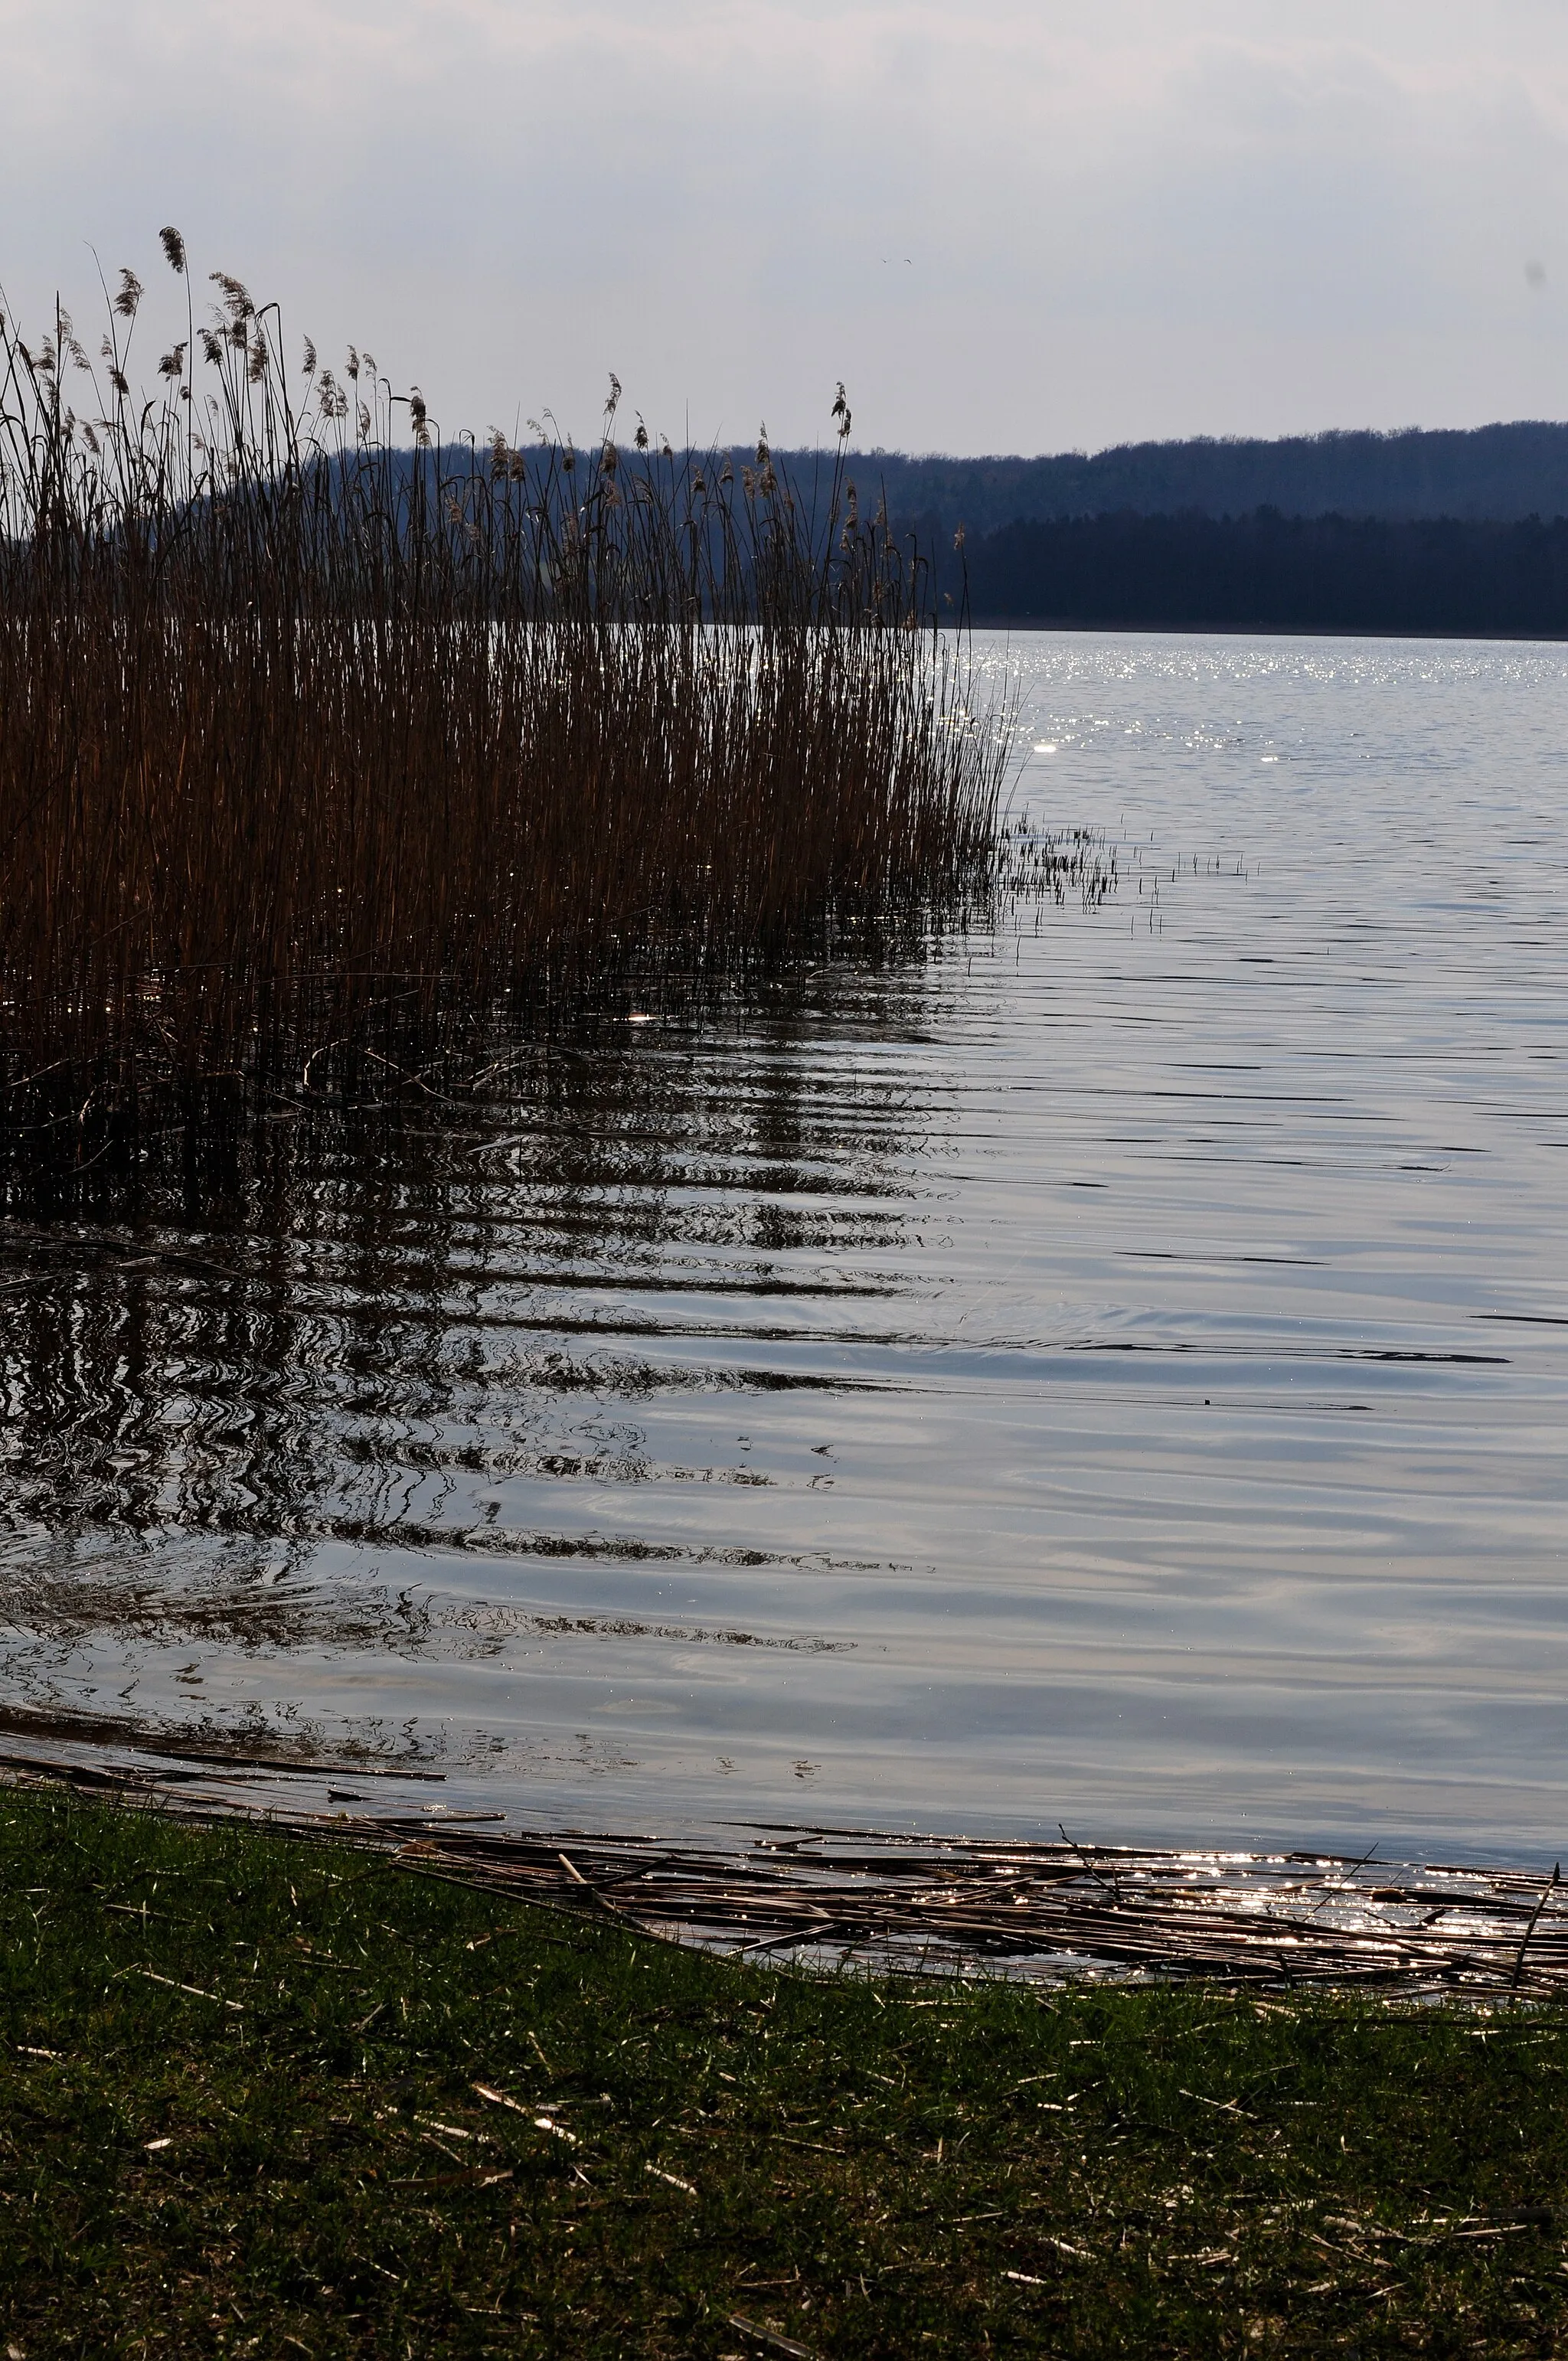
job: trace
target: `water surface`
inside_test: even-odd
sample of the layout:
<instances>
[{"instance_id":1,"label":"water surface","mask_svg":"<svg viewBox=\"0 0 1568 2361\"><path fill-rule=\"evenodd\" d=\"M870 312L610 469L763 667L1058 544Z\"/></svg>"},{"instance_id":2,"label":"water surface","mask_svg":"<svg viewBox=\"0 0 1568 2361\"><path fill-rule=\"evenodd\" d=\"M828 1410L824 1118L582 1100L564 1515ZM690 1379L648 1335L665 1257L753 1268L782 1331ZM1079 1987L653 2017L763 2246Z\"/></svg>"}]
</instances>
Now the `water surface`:
<instances>
[{"instance_id":1,"label":"water surface","mask_svg":"<svg viewBox=\"0 0 1568 2361\"><path fill-rule=\"evenodd\" d=\"M0 1229L1 1701L10 1724L441 1769L445 1800L515 1819L642 1828L786 1819L1128 1839L1314 1843L1532 1858L1568 1850L1568 997L1564 994L1564 650L1502 645L1043 636L981 642L990 673L1018 686L1027 754L1016 797L1041 827L1102 829L1117 860L1113 892L1025 906L918 961L822 960L740 1017L596 1026L405 1123L396 1155L302 1122L239 1184L66 1223L16 1215Z\"/></svg>"}]
</instances>

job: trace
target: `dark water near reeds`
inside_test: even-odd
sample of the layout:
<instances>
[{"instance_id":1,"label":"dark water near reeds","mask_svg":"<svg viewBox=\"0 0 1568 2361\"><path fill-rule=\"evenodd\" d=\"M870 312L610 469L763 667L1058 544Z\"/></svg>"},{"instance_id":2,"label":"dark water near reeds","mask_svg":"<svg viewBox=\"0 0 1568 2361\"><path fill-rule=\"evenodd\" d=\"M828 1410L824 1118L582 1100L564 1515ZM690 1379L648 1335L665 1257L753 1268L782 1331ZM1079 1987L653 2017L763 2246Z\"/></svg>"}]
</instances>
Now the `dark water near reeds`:
<instances>
[{"instance_id":1,"label":"dark water near reeds","mask_svg":"<svg viewBox=\"0 0 1568 2361\"><path fill-rule=\"evenodd\" d=\"M444 1770L445 1801L524 1819L641 1828L764 1818L1140 1838L1310 1841L1551 1857L1568 1843L1568 652L1523 646L1040 637L982 649L1021 682L1031 754L1018 793L1043 826L1104 830L1118 878L1102 901L1034 904L922 962L818 961L744 1017L598 1027L518 1061L482 1095L406 1117L395 1152L302 1122L240 1188L87 1221L11 1220L0 1232L4 1368L1 1704L18 1713L329 1760L345 1749Z\"/></svg>"}]
</instances>

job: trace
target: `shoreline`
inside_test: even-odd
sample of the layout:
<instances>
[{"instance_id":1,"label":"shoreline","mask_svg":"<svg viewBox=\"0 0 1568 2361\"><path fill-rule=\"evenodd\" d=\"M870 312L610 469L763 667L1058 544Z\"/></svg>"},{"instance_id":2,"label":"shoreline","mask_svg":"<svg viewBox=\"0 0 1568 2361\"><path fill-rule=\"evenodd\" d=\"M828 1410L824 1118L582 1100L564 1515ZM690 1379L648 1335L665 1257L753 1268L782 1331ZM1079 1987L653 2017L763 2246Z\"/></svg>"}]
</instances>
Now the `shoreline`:
<instances>
[{"instance_id":1,"label":"shoreline","mask_svg":"<svg viewBox=\"0 0 1568 2361\"><path fill-rule=\"evenodd\" d=\"M1409 1999L1542 2001L1568 1996L1568 1888L1530 1868L1392 1861L1318 1851L1245 1852L1210 1846L1135 1847L1039 1841L793 1824L750 1828L723 1843L562 1827L502 1828L503 1814L387 1796L390 1809L351 1809L378 1775L436 1787L441 1774L372 1765L297 1766L297 1777L338 1780L317 1804L250 1801L225 1771L253 1767L286 1776L291 1767L242 1757L130 1767L0 1752L0 1785L11 1794L66 1789L195 1826L239 1827L338 1846L513 1900L595 1919L666 1944L743 1959L766 1957L822 1971L999 1975L1033 1984L1200 1982L1234 1991L1358 1991Z\"/></svg>"}]
</instances>

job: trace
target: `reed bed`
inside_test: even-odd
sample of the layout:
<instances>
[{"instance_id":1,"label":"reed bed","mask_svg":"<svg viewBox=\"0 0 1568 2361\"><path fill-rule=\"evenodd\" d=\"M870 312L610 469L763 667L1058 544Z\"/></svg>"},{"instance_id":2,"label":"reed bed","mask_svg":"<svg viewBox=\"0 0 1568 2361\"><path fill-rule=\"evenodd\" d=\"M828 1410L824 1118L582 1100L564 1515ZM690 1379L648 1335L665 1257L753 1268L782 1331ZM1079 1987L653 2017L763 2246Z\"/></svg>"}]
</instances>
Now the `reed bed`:
<instances>
[{"instance_id":1,"label":"reed bed","mask_svg":"<svg viewBox=\"0 0 1568 2361\"><path fill-rule=\"evenodd\" d=\"M938 627L928 567L858 500L843 454L850 412L839 389L837 448L809 485L789 481L761 436L749 467L617 433L620 389L613 379L598 443L584 450L547 423L527 447L444 439L417 389L399 396L365 351L328 368L308 341L292 367L277 310L221 272L206 327L181 236L163 232L189 327L159 361L156 397L133 395L130 354L145 290L123 270L96 357L63 311L35 342L0 316L0 1081L10 1126L132 1120L150 1091L247 1098L345 1045L428 1038L482 1015L521 1020L635 976L643 990L743 975L815 929L938 911L983 872L994 847L1006 734L972 713L963 653Z\"/></svg>"}]
</instances>

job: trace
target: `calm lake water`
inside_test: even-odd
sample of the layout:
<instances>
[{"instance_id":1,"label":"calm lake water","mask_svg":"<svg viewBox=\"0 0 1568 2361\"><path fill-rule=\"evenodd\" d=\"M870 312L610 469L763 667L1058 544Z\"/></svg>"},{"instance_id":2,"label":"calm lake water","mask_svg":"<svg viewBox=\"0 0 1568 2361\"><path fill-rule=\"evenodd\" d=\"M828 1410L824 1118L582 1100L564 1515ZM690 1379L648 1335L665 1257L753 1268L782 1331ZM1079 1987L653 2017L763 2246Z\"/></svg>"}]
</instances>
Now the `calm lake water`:
<instances>
[{"instance_id":1,"label":"calm lake water","mask_svg":"<svg viewBox=\"0 0 1568 2361\"><path fill-rule=\"evenodd\" d=\"M981 641L986 669L1019 688L1028 754L1016 796L1042 827L1102 830L1117 882L876 972L846 959L782 984L745 1020L613 1026L519 1059L485 1100L429 1106L391 1163L329 1137L288 1143L252 1187L192 1211L0 1225L0 1598L6 1727L393 1761L443 1770L445 1803L533 1822L645 1828L779 1819L1124 1839L1315 1843L1530 1859L1568 1850L1568 652L1557 647L1063 636Z\"/></svg>"}]
</instances>

